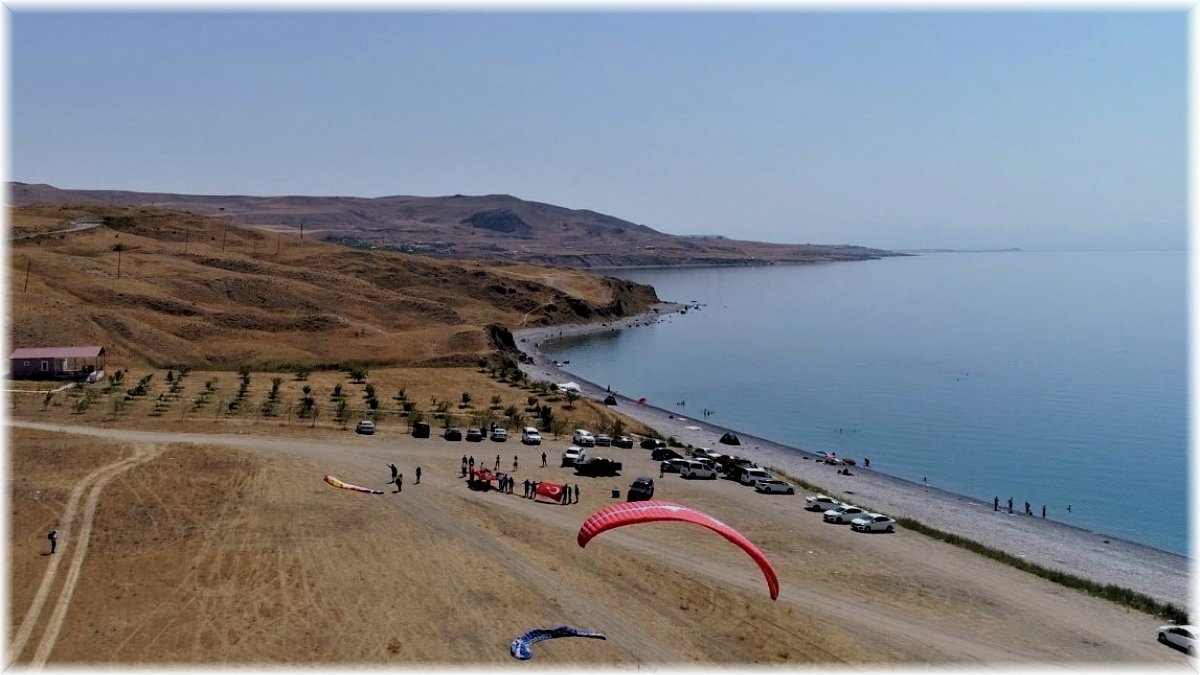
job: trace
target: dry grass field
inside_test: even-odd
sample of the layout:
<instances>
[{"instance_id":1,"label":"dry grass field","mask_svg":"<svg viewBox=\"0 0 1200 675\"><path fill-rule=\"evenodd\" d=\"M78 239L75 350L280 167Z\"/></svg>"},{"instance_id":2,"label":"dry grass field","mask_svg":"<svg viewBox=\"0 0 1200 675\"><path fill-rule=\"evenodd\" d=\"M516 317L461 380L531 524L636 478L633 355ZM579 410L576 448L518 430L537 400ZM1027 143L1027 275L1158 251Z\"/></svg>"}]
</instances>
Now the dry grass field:
<instances>
[{"instance_id":1,"label":"dry grass field","mask_svg":"<svg viewBox=\"0 0 1200 675\"><path fill-rule=\"evenodd\" d=\"M12 499L9 618L18 642L10 647L10 663L34 665L498 665L512 663L507 643L530 628L572 624L601 631L608 641L559 639L535 645L533 665L651 666L669 664L905 665L1184 664L1187 658L1148 640L1156 621L914 534L860 535L802 510L802 497L764 496L728 481L660 480L657 497L698 507L738 528L769 555L783 583L779 601L770 602L760 571L748 557L716 535L692 526L662 523L606 533L581 550L574 535L586 515L613 502L608 491L654 469L644 450L618 450L627 467L624 478L582 478L554 464L540 468L536 449L514 443L451 443L382 432L373 437L292 426L182 433L185 423L148 430L67 426L71 433L16 427L11 436ZM510 495L469 491L459 477L459 455L473 449L475 454L521 455L518 479L565 480L582 485L582 503L565 506ZM332 488L320 479L326 473L385 492L369 495ZM56 556L46 556L45 531L73 518ZM387 464L395 462L406 477L401 493L387 484ZM47 588L37 612L30 612L43 585ZM554 457L565 443L543 445Z\"/></svg>"}]
</instances>

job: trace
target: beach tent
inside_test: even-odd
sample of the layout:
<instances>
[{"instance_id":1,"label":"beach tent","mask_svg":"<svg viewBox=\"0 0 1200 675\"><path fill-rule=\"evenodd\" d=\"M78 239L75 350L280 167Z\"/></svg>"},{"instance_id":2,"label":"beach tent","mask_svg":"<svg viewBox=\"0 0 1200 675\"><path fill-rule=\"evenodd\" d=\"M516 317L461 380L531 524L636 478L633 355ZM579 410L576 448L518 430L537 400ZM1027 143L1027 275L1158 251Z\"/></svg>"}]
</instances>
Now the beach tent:
<instances>
[{"instance_id":1,"label":"beach tent","mask_svg":"<svg viewBox=\"0 0 1200 675\"><path fill-rule=\"evenodd\" d=\"M723 444L734 445L740 445L740 439L734 434L730 432L726 432L718 441Z\"/></svg>"}]
</instances>

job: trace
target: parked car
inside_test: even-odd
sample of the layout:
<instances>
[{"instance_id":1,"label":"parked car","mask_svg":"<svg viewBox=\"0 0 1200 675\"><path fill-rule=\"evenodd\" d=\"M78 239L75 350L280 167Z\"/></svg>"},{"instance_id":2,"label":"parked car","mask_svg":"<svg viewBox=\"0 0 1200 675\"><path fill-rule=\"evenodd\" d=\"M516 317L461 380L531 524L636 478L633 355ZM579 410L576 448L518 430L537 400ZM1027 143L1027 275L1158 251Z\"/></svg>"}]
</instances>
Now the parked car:
<instances>
[{"instance_id":1,"label":"parked car","mask_svg":"<svg viewBox=\"0 0 1200 675\"><path fill-rule=\"evenodd\" d=\"M641 440L640 447L643 449L653 450L667 447L665 441L659 439L649 438Z\"/></svg>"},{"instance_id":2,"label":"parked car","mask_svg":"<svg viewBox=\"0 0 1200 675\"><path fill-rule=\"evenodd\" d=\"M715 460L721 456L721 453L718 453L709 448L701 447L691 448L690 455L693 457L699 457Z\"/></svg>"},{"instance_id":3,"label":"parked car","mask_svg":"<svg viewBox=\"0 0 1200 675\"><path fill-rule=\"evenodd\" d=\"M766 470L758 467L744 469L738 481L744 485L753 485L760 480L769 480L773 478Z\"/></svg>"},{"instance_id":4,"label":"parked car","mask_svg":"<svg viewBox=\"0 0 1200 675\"><path fill-rule=\"evenodd\" d=\"M686 460L686 463L681 466L680 473L680 477L688 479L716 479L717 475L716 471L702 462L694 460Z\"/></svg>"},{"instance_id":5,"label":"parked car","mask_svg":"<svg viewBox=\"0 0 1200 675\"><path fill-rule=\"evenodd\" d=\"M561 454L561 467L571 467L575 466L577 462L586 458L586 452L584 448L577 446L570 446Z\"/></svg>"},{"instance_id":6,"label":"parked car","mask_svg":"<svg viewBox=\"0 0 1200 675\"><path fill-rule=\"evenodd\" d=\"M849 523L857 518L869 515L866 510L856 506L844 504L825 511L823 517L825 522L843 524Z\"/></svg>"},{"instance_id":7,"label":"parked car","mask_svg":"<svg viewBox=\"0 0 1200 675\"><path fill-rule=\"evenodd\" d=\"M630 485L626 498L628 502L651 500L654 494L654 480L648 477L637 477Z\"/></svg>"},{"instance_id":8,"label":"parked car","mask_svg":"<svg viewBox=\"0 0 1200 675\"><path fill-rule=\"evenodd\" d=\"M729 466L725 472L726 477L739 482L745 477L746 473L752 470L761 470L761 467L749 460L741 460Z\"/></svg>"},{"instance_id":9,"label":"parked car","mask_svg":"<svg viewBox=\"0 0 1200 675\"><path fill-rule=\"evenodd\" d=\"M415 438L429 438L431 432L429 423L423 422L416 422L412 424L411 436Z\"/></svg>"},{"instance_id":10,"label":"parked car","mask_svg":"<svg viewBox=\"0 0 1200 675\"><path fill-rule=\"evenodd\" d=\"M651 454L651 459L657 461L662 461L670 459L677 459L682 457L679 453L672 449L664 447L653 450Z\"/></svg>"},{"instance_id":11,"label":"parked car","mask_svg":"<svg viewBox=\"0 0 1200 675\"><path fill-rule=\"evenodd\" d=\"M593 457L581 461L577 461L575 465L576 474L586 476L617 476L622 469L622 462L617 461L602 457Z\"/></svg>"},{"instance_id":12,"label":"parked car","mask_svg":"<svg viewBox=\"0 0 1200 675\"><path fill-rule=\"evenodd\" d=\"M461 430L455 427L451 427L444 430L443 435L444 440L451 441L462 441L463 437Z\"/></svg>"},{"instance_id":13,"label":"parked car","mask_svg":"<svg viewBox=\"0 0 1200 675\"><path fill-rule=\"evenodd\" d=\"M690 460L682 458L672 458L661 462L661 469L663 473L680 473L683 466L687 464Z\"/></svg>"},{"instance_id":14,"label":"parked car","mask_svg":"<svg viewBox=\"0 0 1200 675\"><path fill-rule=\"evenodd\" d=\"M522 443L529 445L540 445L541 441L540 431L533 427L525 427L522 432L522 437L521 439Z\"/></svg>"},{"instance_id":15,"label":"parked car","mask_svg":"<svg viewBox=\"0 0 1200 675\"><path fill-rule=\"evenodd\" d=\"M628 449L633 448L634 444L633 439L627 436L619 436L612 440L612 445L615 447Z\"/></svg>"},{"instance_id":16,"label":"parked car","mask_svg":"<svg viewBox=\"0 0 1200 675\"><path fill-rule=\"evenodd\" d=\"M590 432L584 429L577 429L573 431L572 442L577 445L585 447L590 447L595 445L595 438Z\"/></svg>"},{"instance_id":17,"label":"parked car","mask_svg":"<svg viewBox=\"0 0 1200 675\"><path fill-rule=\"evenodd\" d=\"M483 434L481 429L477 428L469 428L466 434L465 440L469 442L479 442L483 440Z\"/></svg>"},{"instance_id":18,"label":"parked car","mask_svg":"<svg viewBox=\"0 0 1200 675\"><path fill-rule=\"evenodd\" d=\"M894 532L896 520L885 515L876 513L869 513L852 520L851 525L852 529L856 531L867 532L874 532L878 531L889 532Z\"/></svg>"},{"instance_id":19,"label":"parked car","mask_svg":"<svg viewBox=\"0 0 1200 675\"><path fill-rule=\"evenodd\" d=\"M815 511L819 511L823 512L843 505L843 503L837 500L823 494L817 494L812 496L806 497L806 502L805 509Z\"/></svg>"},{"instance_id":20,"label":"parked car","mask_svg":"<svg viewBox=\"0 0 1200 675\"><path fill-rule=\"evenodd\" d=\"M375 425L373 421L369 420L362 420L357 423L355 429L355 433L366 435L373 435L375 432Z\"/></svg>"},{"instance_id":21,"label":"parked car","mask_svg":"<svg viewBox=\"0 0 1200 675\"><path fill-rule=\"evenodd\" d=\"M1160 643L1180 649L1194 657L1197 652L1196 644L1197 636L1197 629L1190 625L1165 625L1158 628L1157 638Z\"/></svg>"},{"instance_id":22,"label":"parked car","mask_svg":"<svg viewBox=\"0 0 1200 675\"><path fill-rule=\"evenodd\" d=\"M794 487L787 482L772 478L765 480L761 479L755 482L755 490L761 493L767 493L794 494Z\"/></svg>"},{"instance_id":23,"label":"parked car","mask_svg":"<svg viewBox=\"0 0 1200 675\"><path fill-rule=\"evenodd\" d=\"M490 439L495 442L507 442L507 429L500 427L491 430Z\"/></svg>"},{"instance_id":24,"label":"parked car","mask_svg":"<svg viewBox=\"0 0 1200 675\"><path fill-rule=\"evenodd\" d=\"M609 446L612 444L611 437L606 434L601 433L594 436L594 441L596 446Z\"/></svg>"}]
</instances>

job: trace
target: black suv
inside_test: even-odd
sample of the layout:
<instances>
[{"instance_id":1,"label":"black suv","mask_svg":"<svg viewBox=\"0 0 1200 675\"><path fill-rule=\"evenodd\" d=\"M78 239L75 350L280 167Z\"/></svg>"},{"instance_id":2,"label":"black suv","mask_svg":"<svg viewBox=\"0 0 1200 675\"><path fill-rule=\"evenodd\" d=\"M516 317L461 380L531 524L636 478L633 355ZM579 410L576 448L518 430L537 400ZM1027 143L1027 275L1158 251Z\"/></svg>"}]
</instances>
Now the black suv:
<instances>
[{"instance_id":1,"label":"black suv","mask_svg":"<svg viewBox=\"0 0 1200 675\"><path fill-rule=\"evenodd\" d=\"M640 446L643 449L647 449L651 450L668 447L664 441L659 439L647 438L641 441Z\"/></svg>"},{"instance_id":2,"label":"black suv","mask_svg":"<svg viewBox=\"0 0 1200 675\"><path fill-rule=\"evenodd\" d=\"M669 448L658 448L652 451L651 456L652 460L659 461L664 461L670 459L675 459L683 457L679 453Z\"/></svg>"},{"instance_id":3,"label":"black suv","mask_svg":"<svg viewBox=\"0 0 1200 675\"><path fill-rule=\"evenodd\" d=\"M654 480L648 477L637 477L631 484L627 494L627 502L644 501L653 499L654 490Z\"/></svg>"},{"instance_id":4,"label":"black suv","mask_svg":"<svg viewBox=\"0 0 1200 675\"><path fill-rule=\"evenodd\" d=\"M463 436L461 430L455 427L451 427L444 430L443 434L443 438L448 441L461 441Z\"/></svg>"}]
</instances>

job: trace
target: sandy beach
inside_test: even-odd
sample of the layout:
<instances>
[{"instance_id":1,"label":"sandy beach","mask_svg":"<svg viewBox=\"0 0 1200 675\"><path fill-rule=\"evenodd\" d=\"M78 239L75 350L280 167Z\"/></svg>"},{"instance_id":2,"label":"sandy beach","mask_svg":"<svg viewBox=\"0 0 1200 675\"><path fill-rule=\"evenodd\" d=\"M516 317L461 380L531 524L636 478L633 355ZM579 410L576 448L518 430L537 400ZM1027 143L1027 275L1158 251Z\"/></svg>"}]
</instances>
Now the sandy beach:
<instances>
[{"instance_id":1,"label":"sandy beach","mask_svg":"<svg viewBox=\"0 0 1200 675\"><path fill-rule=\"evenodd\" d=\"M830 496L896 517L909 517L942 531L954 533L1049 568L1057 569L1105 584L1113 584L1143 593L1157 600L1190 610L1190 560L1186 557L1057 522L1018 513L1008 514L1004 502L996 513L992 503L892 477L861 465L852 468L852 476L839 475L838 468L813 461L815 454L693 418L680 412L643 404L618 394L618 410L687 445L728 450L824 488ZM680 305L662 304L654 311L619 321L520 330L513 333L517 344L532 360L521 367L530 378L557 383L571 381L580 384L584 396L603 401L609 391L558 366L537 347L544 341L646 326L680 310ZM742 446L723 446L717 441L728 430L739 436Z\"/></svg>"}]
</instances>

